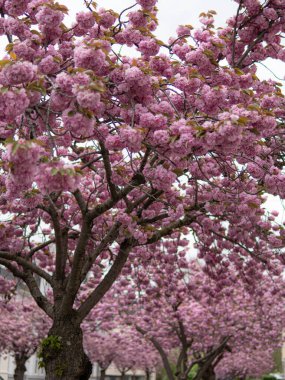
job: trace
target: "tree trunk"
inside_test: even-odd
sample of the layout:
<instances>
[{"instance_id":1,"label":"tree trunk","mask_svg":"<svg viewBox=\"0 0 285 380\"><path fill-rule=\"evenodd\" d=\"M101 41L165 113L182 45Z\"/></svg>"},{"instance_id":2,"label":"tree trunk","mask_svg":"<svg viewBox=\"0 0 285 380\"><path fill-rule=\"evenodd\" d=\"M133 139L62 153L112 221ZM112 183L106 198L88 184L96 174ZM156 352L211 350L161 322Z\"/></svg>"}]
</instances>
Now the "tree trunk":
<instances>
[{"instance_id":1,"label":"tree trunk","mask_svg":"<svg viewBox=\"0 0 285 380\"><path fill-rule=\"evenodd\" d=\"M105 368L101 368L100 371L100 380L105 380L106 370Z\"/></svg>"},{"instance_id":2,"label":"tree trunk","mask_svg":"<svg viewBox=\"0 0 285 380\"><path fill-rule=\"evenodd\" d=\"M16 365L14 373L14 380L24 380L24 375L26 371L26 367L25 364L28 359L29 358L25 355L16 355L15 358L15 363Z\"/></svg>"},{"instance_id":3,"label":"tree trunk","mask_svg":"<svg viewBox=\"0 0 285 380\"><path fill-rule=\"evenodd\" d=\"M146 380L150 380L151 376L151 371L147 369L146 368L145 374L146 372Z\"/></svg>"},{"instance_id":4,"label":"tree trunk","mask_svg":"<svg viewBox=\"0 0 285 380\"><path fill-rule=\"evenodd\" d=\"M214 368L210 365L206 370L203 375L202 380L216 380L216 376L214 370Z\"/></svg>"},{"instance_id":5,"label":"tree trunk","mask_svg":"<svg viewBox=\"0 0 285 380\"><path fill-rule=\"evenodd\" d=\"M42 352L41 354L46 372L46 380L88 380L92 373L92 365L83 348L83 335L79 323L69 318L64 318L66 319L55 320L47 338L42 341Z\"/></svg>"}]
</instances>

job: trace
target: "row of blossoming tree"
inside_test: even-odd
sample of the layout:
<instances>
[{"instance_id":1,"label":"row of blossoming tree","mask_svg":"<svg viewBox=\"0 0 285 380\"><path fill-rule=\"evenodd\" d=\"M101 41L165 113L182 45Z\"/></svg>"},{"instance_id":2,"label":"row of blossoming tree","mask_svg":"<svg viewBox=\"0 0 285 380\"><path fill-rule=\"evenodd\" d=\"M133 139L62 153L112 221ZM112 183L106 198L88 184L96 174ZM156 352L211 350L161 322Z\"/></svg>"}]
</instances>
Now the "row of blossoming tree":
<instances>
[{"instance_id":1,"label":"row of blossoming tree","mask_svg":"<svg viewBox=\"0 0 285 380\"><path fill-rule=\"evenodd\" d=\"M179 242L170 241L153 254L148 250L149 257L137 257L130 261L130 276L119 280L105 298L90 314L84 324L87 350L94 340L103 338L108 342L110 337L117 333L122 338L129 334L130 340L137 346L138 335L144 338L147 345L159 356L169 380L187 380L190 372L195 369L195 380L206 380L225 379L231 376L260 376L273 368L273 352L282 345L282 331L285 323L284 308L284 279L270 277L267 273L260 277L258 288L254 288L243 282L234 268L228 268L227 283L222 288L203 269L196 261L186 261L187 249L179 250ZM106 352L100 350L100 343L96 349L106 359L108 354L113 353L115 359L120 347L115 345ZM129 360L136 360L140 355L129 354ZM86 290L85 298L91 290ZM148 260L148 266L143 262ZM148 357L153 358L154 353Z\"/></svg>"},{"instance_id":2,"label":"row of blossoming tree","mask_svg":"<svg viewBox=\"0 0 285 380\"><path fill-rule=\"evenodd\" d=\"M98 9L96 3L88 0L71 27L64 25L68 9L53 0L1 0L0 34L8 43L0 65L1 196L0 263L25 283L37 304L53 321L42 355L48 379L88 379L91 372L91 364L83 349L81 324L112 286L120 274L129 276L128 261L135 256L155 255L163 239L175 239L177 233L194 236L199 258L203 259L208 271L221 287L227 286L230 264L239 275L238 280L254 287L265 270L277 276L284 264L283 251L285 231L275 220L276 215L267 213L264 206L266 192L284 198L285 177L283 173L284 98L279 84L271 80L263 81L256 76L257 65L268 58L285 60L285 50L281 43L285 26L285 6L283 0L237 0L237 11L224 28L214 28L213 11L201 15L201 26L194 31L190 25L178 27L177 34L165 42L156 38L157 16L156 0L136 0L132 6L118 14L112 10ZM52 293L49 297L39 288L38 276L48 283ZM126 45L138 50L137 57L123 55L121 48ZM80 296L86 281L93 285L86 299ZM51 342L55 339L61 341L56 356Z\"/></svg>"}]
</instances>

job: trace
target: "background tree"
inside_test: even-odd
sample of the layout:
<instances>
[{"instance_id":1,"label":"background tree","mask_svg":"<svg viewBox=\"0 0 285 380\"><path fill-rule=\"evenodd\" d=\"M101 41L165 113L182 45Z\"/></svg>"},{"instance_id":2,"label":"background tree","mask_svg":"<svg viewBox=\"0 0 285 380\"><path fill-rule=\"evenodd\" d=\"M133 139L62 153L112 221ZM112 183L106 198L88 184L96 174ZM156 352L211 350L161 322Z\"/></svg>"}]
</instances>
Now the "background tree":
<instances>
[{"instance_id":1,"label":"background tree","mask_svg":"<svg viewBox=\"0 0 285 380\"><path fill-rule=\"evenodd\" d=\"M1 306L0 320L1 325L0 334L0 346L1 354L9 353L14 357L15 363L14 380L24 380L24 374L26 370L26 362L37 350L41 341L47 334L51 324L50 319L40 310L33 300L24 298L22 299L13 299Z\"/></svg>"},{"instance_id":2,"label":"background tree","mask_svg":"<svg viewBox=\"0 0 285 380\"><path fill-rule=\"evenodd\" d=\"M169 380L180 379L187 379L190 372L197 365L198 370L194 380L216 379L215 368L222 360L227 351L234 355L241 352L245 354L259 350L272 357L272 351L282 344L282 333L284 322L283 279L270 277L266 274L259 278L259 284L257 289L251 285L242 283L240 274L231 268L228 268L228 280L221 288L221 283L209 277L196 262L186 261L187 246L180 250L186 241L179 237L177 245L173 241L166 243L156 252L152 252L152 259L143 256L135 259L130 267L133 271L127 281L124 277L115 285L109 295L90 315L90 322L99 320L101 315L108 315L110 322L110 329L116 331L124 323L128 329L131 325L133 330L129 339L133 339L138 331L159 353ZM147 270L143 261L148 260ZM175 362L175 368L170 364Z\"/></svg>"},{"instance_id":3,"label":"background tree","mask_svg":"<svg viewBox=\"0 0 285 380\"><path fill-rule=\"evenodd\" d=\"M231 378L237 378L241 380L245 379L249 377L256 378L261 378L265 373L269 373L274 367L273 356L272 350L264 350L266 351L258 350L249 350L244 352L226 353L220 362L215 369L216 376L220 380Z\"/></svg>"},{"instance_id":4,"label":"background tree","mask_svg":"<svg viewBox=\"0 0 285 380\"><path fill-rule=\"evenodd\" d=\"M93 321L91 316L90 320L84 323L83 327L85 347L89 357L92 361L98 363L100 367L100 380L104 380L108 367L112 364L116 366L121 375L122 379L125 377L128 371L136 372L136 370L143 370L148 380L150 379L150 375L160 366L161 362L159 356L152 346L142 338L138 332L124 325L120 326L113 320L110 324L105 321L103 326L98 327ZM103 315L109 311L103 308L102 311ZM100 316L96 315L96 322L97 324Z\"/></svg>"},{"instance_id":5,"label":"background tree","mask_svg":"<svg viewBox=\"0 0 285 380\"><path fill-rule=\"evenodd\" d=\"M92 366L83 349L81 323L111 287L130 256L155 250L158 242L182 229L196 238L199 257L204 259L212 275L220 278L231 260L246 281L254 283L264 270L279 271L277 262L285 260L279 250L284 244L284 231L274 223L274 216L267 217L263 204L265 191L284 197L284 175L282 171L284 100L278 83L258 80L255 63L270 57L285 60L280 36L284 30L284 6L281 0L261 1L238 1L237 13L222 30L213 27L213 11L202 15L200 28L194 31L188 26L179 26L176 35L167 43L158 40L154 34L157 24L156 0L137 0L134 6L117 15L113 10L97 9L95 3L86 2L86 9L78 13L73 26L69 28L63 23L67 8L51 0L0 1L2 18L0 33L8 40L7 53L0 62L1 214L0 263L25 282L36 302L54 322L48 335L60 341L55 353L53 347L47 345L43 353L47 379L77 379L89 378ZM92 279L94 289L80 305L76 303L85 279ZM52 298L43 294L36 280L36 275L45 280L52 289ZM119 48L124 45L138 49L138 58L122 55Z\"/></svg>"}]
</instances>

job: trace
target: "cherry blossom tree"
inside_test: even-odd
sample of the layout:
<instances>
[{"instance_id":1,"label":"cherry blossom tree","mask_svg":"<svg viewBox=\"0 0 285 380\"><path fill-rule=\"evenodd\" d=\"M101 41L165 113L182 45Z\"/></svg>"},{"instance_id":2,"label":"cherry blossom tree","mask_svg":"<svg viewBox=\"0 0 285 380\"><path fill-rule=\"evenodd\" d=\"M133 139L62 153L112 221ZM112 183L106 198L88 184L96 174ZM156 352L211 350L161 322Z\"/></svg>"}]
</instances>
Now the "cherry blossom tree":
<instances>
[{"instance_id":1,"label":"cherry blossom tree","mask_svg":"<svg viewBox=\"0 0 285 380\"><path fill-rule=\"evenodd\" d=\"M87 330L86 335L84 338L85 348L89 358L94 363L98 363L100 370L100 380L105 380L106 371L113 361L115 357L116 353L116 349L118 346L119 340L116 333L111 333L113 332L108 333L100 332L94 333Z\"/></svg>"},{"instance_id":2,"label":"cherry blossom tree","mask_svg":"<svg viewBox=\"0 0 285 380\"><path fill-rule=\"evenodd\" d=\"M99 364L100 370L100 380L105 380L106 371L111 364L116 366L123 380L127 372L131 370L134 372L139 369L144 371L148 380L150 379L151 373L156 371L161 364L160 358L158 354L151 344L143 339L137 331L123 325L118 325L116 320L106 322L106 315L111 315L108 307L105 303L103 307L98 309L103 313L96 313L95 324L92 315L83 325L85 349L91 361ZM102 323L97 324L103 316Z\"/></svg>"},{"instance_id":3,"label":"cherry blossom tree","mask_svg":"<svg viewBox=\"0 0 285 380\"><path fill-rule=\"evenodd\" d=\"M157 360L157 356L152 348L148 346L146 342L133 330L129 328L124 327L119 336L119 344L117 347L117 352L114 358L114 363L121 375L121 379L125 380L127 372L130 371L134 372L138 369L148 369L149 371L153 370L153 360Z\"/></svg>"},{"instance_id":4,"label":"cherry blossom tree","mask_svg":"<svg viewBox=\"0 0 285 380\"><path fill-rule=\"evenodd\" d=\"M185 380L194 366L199 366L194 380L216 380L215 369L227 354L225 364L241 354L252 359L252 352L263 351L265 356L270 357L275 348L282 345L282 332L284 324L284 281L264 274L259 277L258 289L241 281L239 272L229 267L226 280L221 279L223 286L216 279L212 279L196 262L186 261L187 246L179 250L179 245L171 241L165 244L156 252L152 252L151 259L145 255L130 262L132 272L128 280L121 278L101 304L91 312L90 322L99 320L104 313L108 314L109 322L105 319L105 326L113 331L124 323L128 329L132 325L134 337L138 331L159 353L169 380ZM177 240L183 246L186 241L181 237ZM254 372L255 365L247 370ZM170 364L175 361L175 370ZM148 260L148 266L145 265L144 260ZM236 367L240 369L238 362ZM246 366L243 373L246 374ZM268 369L268 359L266 365Z\"/></svg>"},{"instance_id":5,"label":"cherry blossom tree","mask_svg":"<svg viewBox=\"0 0 285 380\"><path fill-rule=\"evenodd\" d=\"M50 320L43 311L40 310L33 300L24 298L25 299L19 300L13 299L7 303L4 303L1 307L0 319L1 323L0 338L0 349L2 354L9 353L15 358L15 365L14 380L24 380L24 374L26 370L26 361L35 353L39 346L40 342L45 336L47 334L51 324Z\"/></svg>"},{"instance_id":6,"label":"cherry blossom tree","mask_svg":"<svg viewBox=\"0 0 285 380\"><path fill-rule=\"evenodd\" d=\"M1 217L0 242L0 263L25 283L36 302L53 321L48 337L60 342L55 349L47 344L43 353L47 379L78 379L88 378L91 372L91 364L83 349L81 323L112 286L123 269L130 256L154 251L161 240L182 231L195 237L199 257L204 259L212 275L219 278L231 262L247 281L255 283L263 270L279 271L279 262L285 263L281 250L284 244L285 230L275 223L275 214L268 215L263 207L266 192L284 197L283 151L284 101L279 84L271 80L263 81L256 76L256 65L269 57L284 60L285 50L281 44L281 35L284 31L285 8L282 0L237 0L237 12L224 28L216 30L212 11L201 15L201 27L194 31L190 25L179 26L176 35L166 42L159 40L154 33L158 22L156 0L136 0L132 6L118 14L87 1L71 27L64 25L68 9L53 0L0 0L1 13L0 30L3 39L8 39L6 54L0 62ZM47 282L52 290L52 298L42 293L35 276ZM84 281L90 281L94 288L84 300L80 295ZM139 57L125 56L120 49L125 45L137 49Z\"/></svg>"},{"instance_id":7,"label":"cherry blossom tree","mask_svg":"<svg viewBox=\"0 0 285 380\"><path fill-rule=\"evenodd\" d=\"M225 380L229 378L237 378L241 380L244 380L248 377L258 378L265 374L270 372L274 368L273 353L271 350L254 350L246 352L226 353L220 362L215 369L215 374L216 372L218 380Z\"/></svg>"}]
</instances>

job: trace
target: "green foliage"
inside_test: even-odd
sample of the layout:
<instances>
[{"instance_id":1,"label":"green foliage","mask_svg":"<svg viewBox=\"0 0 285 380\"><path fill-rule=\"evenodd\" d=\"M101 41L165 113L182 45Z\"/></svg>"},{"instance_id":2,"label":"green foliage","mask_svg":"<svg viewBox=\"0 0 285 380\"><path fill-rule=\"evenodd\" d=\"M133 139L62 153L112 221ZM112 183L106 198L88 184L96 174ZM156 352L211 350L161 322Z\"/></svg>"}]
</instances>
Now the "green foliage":
<instances>
[{"instance_id":1,"label":"green foliage","mask_svg":"<svg viewBox=\"0 0 285 380\"><path fill-rule=\"evenodd\" d=\"M51 335L44 339L43 339L40 346L40 350L38 354L39 361L38 366L40 368L44 368L44 360L52 357L58 354L58 353L62 348L62 346L61 337L53 335ZM62 373L62 369L58 369L61 371Z\"/></svg>"},{"instance_id":2,"label":"green foliage","mask_svg":"<svg viewBox=\"0 0 285 380\"><path fill-rule=\"evenodd\" d=\"M276 377L271 375L267 375L263 376L262 380L276 380Z\"/></svg>"},{"instance_id":3,"label":"green foliage","mask_svg":"<svg viewBox=\"0 0 285 380\"><path fill-rule=\"evenodd\" d=\"M190 380L194 379L194 378L196 375L199 367L197 366L199 365L195 365L191 370L188 376L188 380Z\"/></svg>"}]
</instances>

